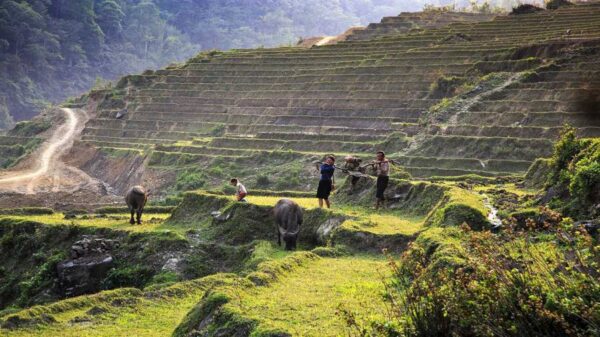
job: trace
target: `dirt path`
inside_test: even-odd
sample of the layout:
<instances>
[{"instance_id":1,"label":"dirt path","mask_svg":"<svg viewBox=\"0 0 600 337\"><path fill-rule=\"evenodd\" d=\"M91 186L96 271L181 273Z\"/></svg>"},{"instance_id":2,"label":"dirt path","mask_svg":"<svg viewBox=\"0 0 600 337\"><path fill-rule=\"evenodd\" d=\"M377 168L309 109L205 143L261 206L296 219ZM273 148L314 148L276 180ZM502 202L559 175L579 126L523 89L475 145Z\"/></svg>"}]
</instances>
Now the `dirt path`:
<instances>
[{"instance_id":1,"label":"dirt path","mask_svg":"<svg viewBox=\"0 0 600 337\"><path fill-rule=\"evenodd\" d=\"M37 162L37 168L29 172L25 172L19 171L10 173L5 177L0 177L0 186L17 182L30 181L48 173L51 166L57 161L59 156L63 153L64 147L68 143L72 141L75 134L76 127L79 119L72 109L64 108L62 110L65 114L66 120L64 124L56 130L47 143Z\"/></svg>"},{"instance_id":2,"label":"dirt path","mask_svg":"<svg viewBox=\"0 0 600 337\"><path fill-rule=\"evenodd\" d=\"M65 117L65 122L55 129L53 133L43 145L26 159L23 163L12 170L0 175L0 193L35 194L49 192L62 192L73 193L84 188L98 191L102 189L102 184L77 168L65 164L60 158L72 147L73 142L80 134L87 120L87 116L83 110L75 110L67 108L60 108Z\"/></svg>"}]
</instances>

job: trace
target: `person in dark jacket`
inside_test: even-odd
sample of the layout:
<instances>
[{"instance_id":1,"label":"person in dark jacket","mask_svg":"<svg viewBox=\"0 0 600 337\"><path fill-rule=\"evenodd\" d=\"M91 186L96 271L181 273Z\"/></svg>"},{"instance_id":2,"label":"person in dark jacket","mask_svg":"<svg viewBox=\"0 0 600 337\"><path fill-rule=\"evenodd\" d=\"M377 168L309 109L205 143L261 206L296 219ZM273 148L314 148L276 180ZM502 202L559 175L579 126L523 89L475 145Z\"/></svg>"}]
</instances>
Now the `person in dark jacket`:
<instances>
[{"instance_id":1,"label":"person in dark jacket","mask_svg":"<svg viewBox=\"0 0 600 337\"><path fill-rule=\"evenodd\" d=\"M324 201L328 209L330 205L329 197L331 192L334 187L333 183L334 181L334 177L335 165L334 167L335 159L333 156L327 156L325 162L320 167L321 178L320 179L317 192L317 196L320 208L324 207L322 206Z\"/></svg>"},{"instance_id":2,"label":"person in dark jacket","mask_svg":"<svg viewBox=\"0 0 600 337\"><path fill-rule=\"evenodd\" d=\"M373 163L377 176L377 181L376 198L375 209L379 209L379 207L383 205L384 201L384 193L388 185L389 181L389 168L390 170L389 161L385 157L385 153L382 151L378 151L376 155L376 159Z\"/></svg>"}]
</instances>

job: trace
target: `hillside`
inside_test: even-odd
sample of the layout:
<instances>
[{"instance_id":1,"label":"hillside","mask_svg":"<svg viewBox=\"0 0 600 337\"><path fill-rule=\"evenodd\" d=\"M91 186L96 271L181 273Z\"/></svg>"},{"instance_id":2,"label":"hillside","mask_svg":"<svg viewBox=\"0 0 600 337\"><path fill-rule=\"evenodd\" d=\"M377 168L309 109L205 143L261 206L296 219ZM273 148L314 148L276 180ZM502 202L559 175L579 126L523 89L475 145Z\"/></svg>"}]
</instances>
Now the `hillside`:
<instances>
[{"instance_id":1,"label":"hillside","mask_svg":"<svg viewBox=\"0 0 600 337\"><path fill-rule=\"evenodd\" d=\"M183 168L195 169L207 186L213 186L223 176L239 176L254 183L260 175L274 176L271 187L305 189L313 173L293 164L301 161L308 163L325 153L350 154L369 159L375 150L385 150L415 177L477 175L496 176L523 174L536 158L548 155L561 127L567 123L577 127L581 136L597 136L599 119L593 113L598 105L595 73L600 5L593 3L530 14L502 16L480 22L453 23L445 27L419 30L362 41L348 41L322 47L239 50L200 54L183 65L123 78L115 88L93 91L86 102L95 112L73 153L96 148L101 152L91 158L98 167L98 161L111 161L101 151L118 151L130 161L139 155L147 162L146 176L169 176L169 182L189 174ZM279 178L267 169L258 172L246 163L264 163L272 160L300 179ZM126 108L128 113L117 120L117 113ZM92 162L79 162L80 166L89 167Z\"/></svg>"},{"instance_id":2,"label":"hillside","mask_svg":"<svg viewBox=\"0 0 600 337\"><path fill-rule=\"evenodd\" d=\"M558 9L519 13L532 8L524 5L511 14L497 16L442 10L400 14L319 44L309 39L302 46L202 52L184 63L121 78L116 84L101 86L30 121L20 123L0 139L1 164L8 169L0 173L0 334L8 336L78 336L269 337L560 336L577 337L600 336L600 94L598 81L600 46L600 1L573 5L555 0ZM358 156L368 164L379 149L394 161L381 207L373 207L379 183L374 172L343 172L344 156ZM314 192L320 176L315 167L329 153L338 157L330 208L320 208ZM298 225L296 251L284 250L291 235L276 225L276 205L281 198L292 199L302 211L302 220L288 213L285 218ZM130 212L122 197L136 183L149 190L141 224L130 224ZM236 189L227 183L236 176L249 188L245 203L233 198Z\"/></svg>"},{"instance_id":3,"label":"hillside","mask_svg":"<svg viewBox=\"0 0 600 337\"><path fill-rule=\"evenodd\" d=\"M9 129L14 122L31 119L50 105L59 103L70 97L79 95L108 80L114 80L126 74L142 72L147 69L157 69L172 63L183 61L201 50L241 48L295 44L300 37L321 34L339 34L350 25L363 25L381 16L394 14L400 10L418 10L422 5L421 0L407 4L400 0L325 2L312 0L299 3L280 1L265 2L179 1L146 0L140 1L112 0L51 1L35 0L6 0L0 3L0 129Z\"/></svg>"}]
</instances>

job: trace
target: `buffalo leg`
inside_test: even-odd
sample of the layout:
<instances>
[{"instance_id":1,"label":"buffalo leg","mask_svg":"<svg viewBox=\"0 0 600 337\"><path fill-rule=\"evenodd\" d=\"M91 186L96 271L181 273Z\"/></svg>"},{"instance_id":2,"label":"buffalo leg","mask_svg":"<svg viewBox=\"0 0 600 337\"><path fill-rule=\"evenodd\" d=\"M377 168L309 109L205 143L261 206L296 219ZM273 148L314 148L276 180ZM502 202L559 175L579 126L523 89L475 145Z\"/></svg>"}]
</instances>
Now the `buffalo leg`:
<instances>
[{"instance_id":1,"label":"buffalo leg","mask_svg":"<svg viewBox=\"0 0 600 337\"><path fill-rule=\"evenodd\" d=\"M137 219L137 224L141 224L142 210L140 210L142 209L138 210L136 215Z\"/></svg>"},{"instance_id":2,"label":"buffalo leg","mask_svg":"<svg viewBox=\"0 0 600 337\"><path fill-rule=\"evenodd\" d=\"M278 230L278 245L281 246L281 234Z\"/></svg>"},{"instance_id":3,"label":"buffalo leg","mask_svg":"<svg viewBox=\"0 0 600 337\"><path fill-rule=\"evenodd\" d=\"M135 223L134 218L134 211L133 209L129 212L131 212L130 224L134 224Z\"/></svg>"}]
</instances>

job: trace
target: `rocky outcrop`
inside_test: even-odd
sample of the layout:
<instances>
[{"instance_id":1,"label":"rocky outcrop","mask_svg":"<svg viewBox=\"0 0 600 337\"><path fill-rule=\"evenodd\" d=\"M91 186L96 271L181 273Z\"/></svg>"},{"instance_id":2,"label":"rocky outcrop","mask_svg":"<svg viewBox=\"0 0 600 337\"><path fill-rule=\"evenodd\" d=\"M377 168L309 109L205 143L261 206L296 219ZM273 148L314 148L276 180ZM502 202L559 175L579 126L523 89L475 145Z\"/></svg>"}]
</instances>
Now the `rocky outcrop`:
<instances>
[{"instance_id":1,"label":"rocky outcrop","mask_svg":"<svg viewBox=\"0 0 600 337\"><path fill-rule=\"evenodd\" d=\"M118 241L90 236L84 236L83 239L76 242L72 245L70 254L71 259L62 262L57 265L58 283L62 296L69 297L94 292L99 289L108 272L114 266L114 258L111 254L111 251L119 246Z\"/></svg>"}]
</instances>

